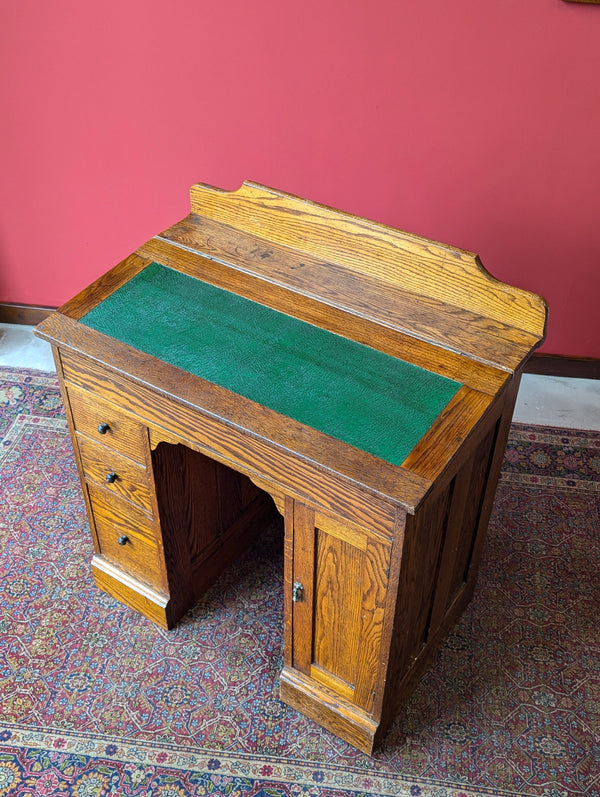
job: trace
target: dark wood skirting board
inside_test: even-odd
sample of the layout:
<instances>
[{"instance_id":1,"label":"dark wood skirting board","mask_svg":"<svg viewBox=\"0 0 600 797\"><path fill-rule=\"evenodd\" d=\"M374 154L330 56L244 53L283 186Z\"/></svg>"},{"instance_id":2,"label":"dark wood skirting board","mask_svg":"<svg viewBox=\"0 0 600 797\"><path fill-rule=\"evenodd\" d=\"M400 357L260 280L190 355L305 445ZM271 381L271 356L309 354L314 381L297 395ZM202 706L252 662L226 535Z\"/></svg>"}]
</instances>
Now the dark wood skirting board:
<instances>
[{"instance_id":1,"label":"dark wood skirting board","mask_svg":"<svg viewBox=\"0 0 600 797\"><path fill-rule=\"evenodd\" d=\"M53 307L26 305L10 303L0 303L0 323L30 325L34 326L41 322L57 308Z\"/></svg>"},{"instance_id":2,"label":"dark wood skirting board","mask_svg":"<svg viewBox=\"0 0 600 797\"><path fill-rule=\"evenodd\" d=\"M581 358L562 355L556 355L541 353L535 353L523 368L525 373L571 378L600 379L600 358Z\"/></svg>"},{"instance_id":3,"label":"dark wood skirting board","mask_svg":"<svg viewBox=\"0 0 600 797\"><path fill-rule=\"evenodd\" d=\"M600 358L581 358L564 355L557 355L542 353L534 353L523 369L525 373L572 378L600 379ZM0 323L36 325L42 321L57 308L47 306L37 306L7 303L0 303Z\"/></svg>"}]
</instances>

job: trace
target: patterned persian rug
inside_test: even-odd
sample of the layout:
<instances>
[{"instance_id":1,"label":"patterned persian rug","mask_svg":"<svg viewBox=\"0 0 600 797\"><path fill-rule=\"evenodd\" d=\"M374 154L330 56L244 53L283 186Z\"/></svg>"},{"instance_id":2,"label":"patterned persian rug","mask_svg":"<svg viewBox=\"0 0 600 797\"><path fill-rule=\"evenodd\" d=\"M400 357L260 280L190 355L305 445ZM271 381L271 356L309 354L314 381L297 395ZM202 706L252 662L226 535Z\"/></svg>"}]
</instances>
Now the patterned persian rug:
<instances>
[{"instance_id":1,"label":"patterned persian rug","mask_svg":"<svg viewBox=\"0 0 600 797\"><path fill-rule=\"evenodd\" d=\"M600 434L513 424L475 597L374 757L366 757L279 701L277 677L282 657L282 529L275 523L252 550L230 569L174 631L164 632L97 590L89 572L91 545L68 432L54 375L0 367L0 795L154 796L225 795L244 797L357 797L361 795L432 797L600 795Z\"/></svg>"}]
</instances>

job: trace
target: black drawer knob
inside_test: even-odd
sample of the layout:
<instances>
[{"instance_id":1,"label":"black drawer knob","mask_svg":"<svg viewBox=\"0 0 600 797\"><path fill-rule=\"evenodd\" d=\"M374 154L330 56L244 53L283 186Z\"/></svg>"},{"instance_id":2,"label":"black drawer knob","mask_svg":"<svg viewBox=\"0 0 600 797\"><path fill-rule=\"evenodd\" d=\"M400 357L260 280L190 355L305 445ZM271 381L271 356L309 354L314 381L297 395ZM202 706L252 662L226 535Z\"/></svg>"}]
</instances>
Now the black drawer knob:
<instances>
[{"instance_id":1,"label":"black drawer knob","mask_svg":"<svg viewBox=\"0 0 600 797\"><path fill-rule=\"evenodd\" d=\"M117 541L119 545L123 546L128 542L128 538L127 535L123 535L119 537Z\"/></svg>"},{"instance_id":2,"label":"black drawer knob","mask_svg":"<svg viewBox=\"0 0 600 797\"><path fill-rule=\"evenodd\" d=\"M109 429L110 428L108 423L104 422L98 425L97 429L100 434L106 434Z\"/></svg>"},{"instance_id":3,"label":"black drawer knob","mask_svg":"<svg viewBox=\"0 0 600 797\"><path fill-rule=\"evenodd\" d=\"M118 477L116 473L115 472L111 472L107 474L106 475L106 482L111 484L115 482L116 481Z\"/></svg>"}]
</instances>

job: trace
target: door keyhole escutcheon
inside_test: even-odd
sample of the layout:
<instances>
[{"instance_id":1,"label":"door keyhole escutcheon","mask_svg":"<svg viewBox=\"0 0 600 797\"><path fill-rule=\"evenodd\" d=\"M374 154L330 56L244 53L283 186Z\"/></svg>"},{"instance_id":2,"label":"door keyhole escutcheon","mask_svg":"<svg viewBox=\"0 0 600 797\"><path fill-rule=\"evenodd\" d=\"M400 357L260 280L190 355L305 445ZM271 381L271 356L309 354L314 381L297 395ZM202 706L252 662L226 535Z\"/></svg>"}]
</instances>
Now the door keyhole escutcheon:
<instances>
[{"instance_id":1,"label":"door keyhole escutcheon","mask_svg":"<svg viewBox=\"0 0 600 797\"><path fill-rule=\"evenodd\" d=\"M303 586L300 582L296 582L293 584L292 595L292 602L300 602L303 600L304 590Z\"/></svg>"}]
</instances>

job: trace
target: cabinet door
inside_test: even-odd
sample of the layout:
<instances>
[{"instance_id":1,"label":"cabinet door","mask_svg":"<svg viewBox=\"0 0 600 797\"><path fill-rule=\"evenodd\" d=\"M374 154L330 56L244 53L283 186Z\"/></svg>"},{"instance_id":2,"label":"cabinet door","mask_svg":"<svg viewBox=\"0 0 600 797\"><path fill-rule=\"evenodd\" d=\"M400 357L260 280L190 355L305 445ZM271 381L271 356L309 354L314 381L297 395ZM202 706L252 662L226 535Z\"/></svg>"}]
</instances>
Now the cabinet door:
<instances>
[{"instance_id":1,"label":"cabinet door","mask_svg":"<svg viewBox=\"0 0 600 797\"><path fill-rule=\"evenodd\" d=\"M295 502L293 524L292 666L318 683L324 685L346 700L368 712L372 710L381 654L381 639L384 617L391 545L376 538L355 524L326 515Z\"/></svg>"}]
</instances>

